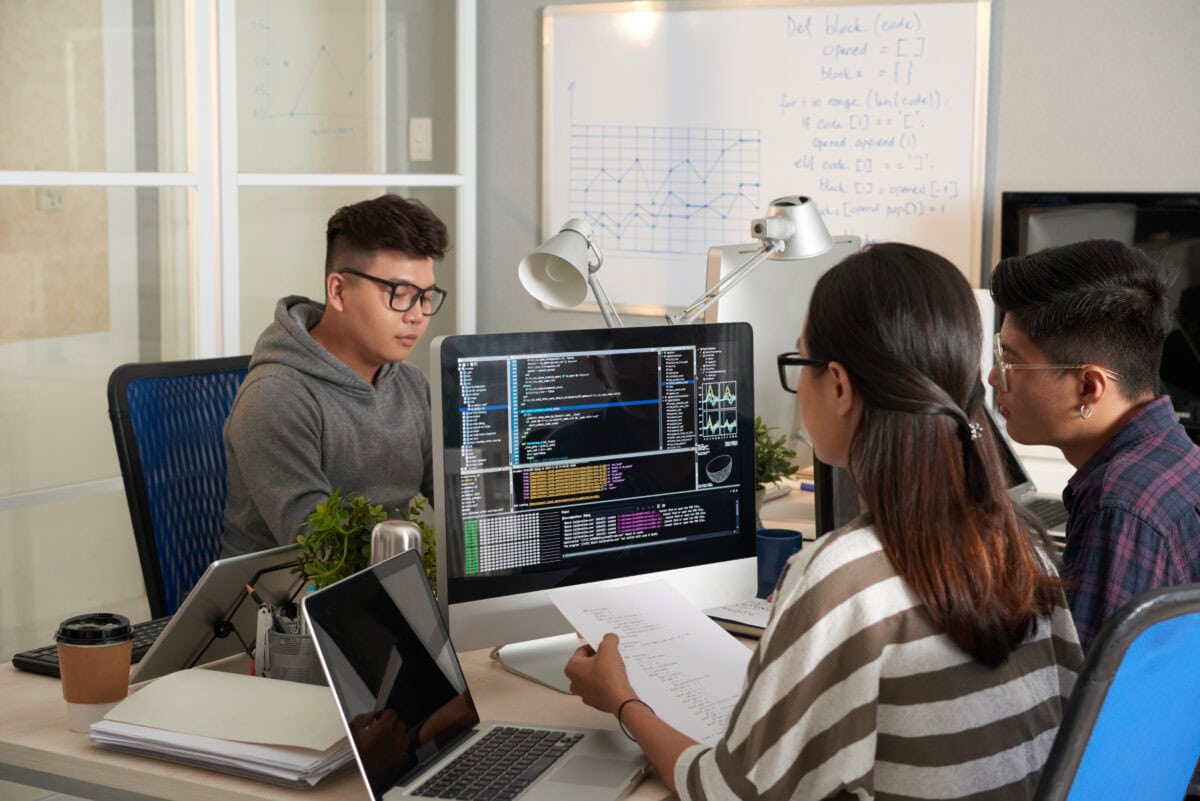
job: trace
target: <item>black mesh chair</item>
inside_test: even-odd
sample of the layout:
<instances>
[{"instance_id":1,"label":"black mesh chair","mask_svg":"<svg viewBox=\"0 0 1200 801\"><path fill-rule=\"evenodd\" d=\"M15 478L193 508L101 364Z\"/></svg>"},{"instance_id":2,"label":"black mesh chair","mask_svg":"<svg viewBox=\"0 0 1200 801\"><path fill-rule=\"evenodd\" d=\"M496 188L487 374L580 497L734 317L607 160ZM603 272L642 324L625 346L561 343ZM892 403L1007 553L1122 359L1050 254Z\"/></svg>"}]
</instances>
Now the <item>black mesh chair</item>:
<instances>
[{"instance_id":1,"label":"black mesh chair","mask_svg":"<svg viewBox=\"0 0 1200 801\"><path fill-rule=\"evenodd\" d=\"M248 355L213 359L120 365L111 374L108 386L109 412L152 618L173 614L204 569L218 557L226 495L226 459L221 429L248 368Z\"/></svg>"},{"instance_id":2,"label":"black mesh chair","mask_svg":"<svg viewBox=\"0 0 1200 801\"><path fill-rule=\"evenodd\" d=\"M1152 590L1129 601L1105 624L1090 649L1040 779L1035 801L1111 801L1134 799L1141 801L1180 801L1185 795L1200 753L1200 589L1198 583Z\"/></svg>"}]
</instances>

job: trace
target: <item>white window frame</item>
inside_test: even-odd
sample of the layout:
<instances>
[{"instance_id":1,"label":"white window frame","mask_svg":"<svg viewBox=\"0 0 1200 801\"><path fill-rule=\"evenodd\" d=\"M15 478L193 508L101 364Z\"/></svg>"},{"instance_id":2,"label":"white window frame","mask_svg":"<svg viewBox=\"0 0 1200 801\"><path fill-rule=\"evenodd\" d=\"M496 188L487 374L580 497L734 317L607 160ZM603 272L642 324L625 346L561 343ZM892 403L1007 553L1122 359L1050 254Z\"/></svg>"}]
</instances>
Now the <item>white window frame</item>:
<instances>
[{"instance_id":1,"label":"white window frame","mask_svg":"<svg viewBox=\"0 0 1200 801\"><path fill-rule=\"evenodd\" d=\"M457 222L453 237L457 254L456 327L461 334L476 331L476 147L475 143L476 47L475 0L456 0L457 92L456 174L396 173L331 174L327 173L251 173L238 171L236 0L185 0L182 11L184 21L187 172L137 172L0 170L0 187L186 187L190 206L188 256L191 267L192 357L201 358L240 354L238 193L241 187L336 187L359 186L449 187L455 189ZM123 488L120 477L0 496L0 511L60 501Z\"/></svg>"}]
</instances>

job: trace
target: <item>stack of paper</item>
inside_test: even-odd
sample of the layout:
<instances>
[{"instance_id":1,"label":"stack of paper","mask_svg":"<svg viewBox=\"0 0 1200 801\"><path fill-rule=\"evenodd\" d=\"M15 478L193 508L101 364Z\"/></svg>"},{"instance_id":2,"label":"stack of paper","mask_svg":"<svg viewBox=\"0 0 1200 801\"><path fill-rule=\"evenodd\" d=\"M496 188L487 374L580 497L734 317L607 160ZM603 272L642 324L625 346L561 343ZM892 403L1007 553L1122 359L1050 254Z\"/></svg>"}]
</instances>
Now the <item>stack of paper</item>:
<instances>
[{"instance_id":1,"label":"stack of paper","mask_svg":"<svg viewBox=\"0 0 1200 801\"><path fill-rule=\"evenodd\" d=\"M132 694L91 727L91 738L97 745L206 767L292 786L310 787L351 758L351 752L330 688L203 669L192 669L169 674Z\"/></svg>"}]
</instances>

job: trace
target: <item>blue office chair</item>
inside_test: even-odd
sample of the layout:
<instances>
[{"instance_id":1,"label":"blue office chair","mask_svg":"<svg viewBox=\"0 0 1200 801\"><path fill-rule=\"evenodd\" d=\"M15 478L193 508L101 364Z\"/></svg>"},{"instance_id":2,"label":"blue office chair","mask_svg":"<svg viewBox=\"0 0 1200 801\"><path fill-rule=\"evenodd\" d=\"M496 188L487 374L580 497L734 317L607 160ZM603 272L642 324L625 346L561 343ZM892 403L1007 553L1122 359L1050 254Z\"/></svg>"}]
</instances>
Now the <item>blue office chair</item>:
<instances>
[{"instance_id":1,"label":"blue office chair","mask_svg":"<svg viewBox=\"0 0 1200 801\"><path fill-rule=\"evenodd\" d=\"M1129 601L1105 624L1090 650L1043 771L1035 797L1036 801L1100 801L1136 799L1140 801L1182 801L1200 753L1200 583L1152 590Z\"/></svg>"},{"instance_id":2,"label":"blue office chair","mask_svg":"<svg viewBox=\"0 0 1200 801\"><path fill-rule=\"evenodd\" d=\"M213 359L120 365L112 372L108 385L109 412L152 618L173 614L203 571L219 554L226 491L226 459L221 429L248 368L248 355Z\"/></svg>"}]
</instances>

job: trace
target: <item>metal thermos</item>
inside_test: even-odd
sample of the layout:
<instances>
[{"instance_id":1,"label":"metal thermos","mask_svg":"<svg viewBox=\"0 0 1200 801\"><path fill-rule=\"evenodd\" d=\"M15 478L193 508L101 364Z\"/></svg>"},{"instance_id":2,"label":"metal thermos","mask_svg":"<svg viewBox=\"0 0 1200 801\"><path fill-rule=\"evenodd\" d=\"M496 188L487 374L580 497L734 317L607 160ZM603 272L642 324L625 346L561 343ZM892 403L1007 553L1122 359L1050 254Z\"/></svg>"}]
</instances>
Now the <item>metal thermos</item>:
<instances>
[{"instance_id":1,"label":"metal thermos","mask_svg":"<svg viewBox=\"0 0 1200 801\"><path fill-rule=\"evenodd\" d=\"M405 520L386 520L377 524L372 531L370 560L373 565L407 550L416 549L420 551L422 544L421 528L415 523Z\"/></svg>"}]
</instances>

